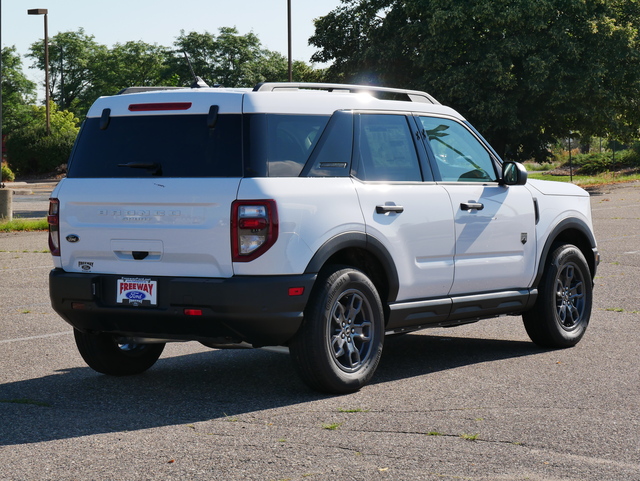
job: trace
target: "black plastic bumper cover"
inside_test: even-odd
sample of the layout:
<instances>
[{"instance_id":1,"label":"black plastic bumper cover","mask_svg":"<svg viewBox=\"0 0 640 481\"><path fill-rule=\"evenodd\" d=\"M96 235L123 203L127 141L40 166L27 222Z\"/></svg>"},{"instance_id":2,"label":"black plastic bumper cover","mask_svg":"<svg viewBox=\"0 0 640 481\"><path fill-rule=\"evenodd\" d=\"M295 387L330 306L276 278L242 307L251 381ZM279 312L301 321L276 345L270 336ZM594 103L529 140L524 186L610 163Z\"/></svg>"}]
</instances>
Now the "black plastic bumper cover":
<instances>
[{"instance_id":1,"label":"black plastic bumper cover","mask_svg":"<svg viewBox=\"0 0 640 481\"><path fill-rule=\"evenodd\" d=\"M86 273L68 273L61 269L53 269L49 277L50 296L53 309L76 329L89 332L104 332L122 336L166 339L229 342L248 342L256 347L268 345L283 345L296 333L302 321L304 309L317 274L309 274L293 276L237 276L226 279L170 277L152 277L157 283L158 305L153 307L116 304L116 280L124 276ZM202 315L185 315L185 309L202 310ZM295 288L294 295L290 294L290 288Z\"/></svg>"}]
</instances>

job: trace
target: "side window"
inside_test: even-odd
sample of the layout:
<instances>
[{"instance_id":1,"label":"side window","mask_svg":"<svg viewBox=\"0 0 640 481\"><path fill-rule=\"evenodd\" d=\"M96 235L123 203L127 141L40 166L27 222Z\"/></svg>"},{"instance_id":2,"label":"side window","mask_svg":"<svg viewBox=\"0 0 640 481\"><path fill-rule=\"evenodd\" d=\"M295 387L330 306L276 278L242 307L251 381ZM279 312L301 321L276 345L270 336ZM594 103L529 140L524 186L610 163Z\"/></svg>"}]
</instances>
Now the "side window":
<instances>
[{"instance_id":1,"label":"side window","mask_svg":"<svg viewBox=\"0 0 640 481\"><path fill-rule=\"evenodd\" d=\"M320 137L329 119L327 116L280 115L267 115L267 145L268 173L269 177L284 177L299 176L308 158Z\"/></svg>"},{"instance_id":2,"label":"side window","mask_svg":"<svg viewBox=\"0 0 640 481\"><path fill-rule=\"evenodd\" d=\"M349 169L351 164L353 137L353 115L351 111L336 111L331 118L316 146L312 154L307 166L303 171L301 175L307 175L311 177L342 177L349 176Z\"/></svg>"},{"instance_id":3,"label":"side window","mask_svg":"<svg viewBox=\"0 0 640 481\"><path fill-rule=\"evenodd\" d=\"M372 181L422 181L419 159L413 139L413 135L405 115L377 114L358 114L357 119L356 153L357 159L354 175L361 180Z\"/></svg>"},{"instance_id":4,"label":"side window","mask_svg":"<svg viewBox=\"0 0 640 481\"><path fill-rule=\"evenodd\" d=\"M495 181L497 177L492 159L489 153L473 134L460 124L452 120L432 117L418 117L434 155L436 167L440 174L441 181L478 182Z\"/></svg>"}]
</instances>

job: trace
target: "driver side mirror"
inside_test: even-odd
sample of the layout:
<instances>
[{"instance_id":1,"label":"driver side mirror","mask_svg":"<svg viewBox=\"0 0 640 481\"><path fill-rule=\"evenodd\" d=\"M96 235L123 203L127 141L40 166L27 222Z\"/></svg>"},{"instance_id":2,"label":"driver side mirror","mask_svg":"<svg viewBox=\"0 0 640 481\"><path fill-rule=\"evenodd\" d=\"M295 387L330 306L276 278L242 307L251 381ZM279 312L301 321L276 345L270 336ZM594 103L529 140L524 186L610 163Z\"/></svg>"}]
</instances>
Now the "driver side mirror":
<instances>
[{"instance_id":1,"label":"driver side mirror","mask_svg":"<svg viewBox=\"0 0 640 481\"><path fill-rule=\"evenodd\" d=\"M525 167L521 163L515 162L504 162L502 170L502 176L500 184L503 185L525 185L527 181L528 175Z\"/></svg>"}]
</instances>

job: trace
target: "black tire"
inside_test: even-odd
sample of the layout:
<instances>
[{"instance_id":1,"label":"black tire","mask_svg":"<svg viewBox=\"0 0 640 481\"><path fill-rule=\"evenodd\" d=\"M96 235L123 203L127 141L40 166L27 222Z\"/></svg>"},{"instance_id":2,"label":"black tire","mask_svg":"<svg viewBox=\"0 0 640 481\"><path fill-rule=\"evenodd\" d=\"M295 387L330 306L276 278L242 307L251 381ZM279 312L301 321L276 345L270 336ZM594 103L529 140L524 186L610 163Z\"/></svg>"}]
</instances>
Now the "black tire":
<instances>
[{"instance_id":1,"label":"black tire","mask_svg":"<svg viewBox=\"0 0 640 481\"><path fill-rule=\"evenodd\" d=\"M556 245L549 257L538 290L538 297L533 309L523 314L525 328L531 340L537 345L547 348L565 348L574 346L581 340L587 328L592 308L592 281L588 265L581 251L572 244Z\"/></svg>"},{"instance_id":2,"label":"black tire","mask_svg":"<svg viewBox=\"0 0 640 481\"><path fill-rule=\"evenodd\" d=\"M74 329L74 334L78 350L86 363L97 372L109 375L120 376L139 374L147 370L155 364L165 347L165 343L151 344L125 344L119 343L117 338L112 335L102 333L98 334L85 333Z\"/></svg>"},{"instance_id":3,"label":"black tire","mask_svg":"<svg viewBox=\"0 0 640 481\"><path fill-rule=\"evenodd\" d=\"M303 324L290 344L291 357L295 368L304 382L313 389L318 391L339 394L355 392L369 381L377 368L383 348L384 332L384 319L381 300L374 285L364 273L353 268L333 266L320 275L306 309Z\"/></svg>"}]
</instances>

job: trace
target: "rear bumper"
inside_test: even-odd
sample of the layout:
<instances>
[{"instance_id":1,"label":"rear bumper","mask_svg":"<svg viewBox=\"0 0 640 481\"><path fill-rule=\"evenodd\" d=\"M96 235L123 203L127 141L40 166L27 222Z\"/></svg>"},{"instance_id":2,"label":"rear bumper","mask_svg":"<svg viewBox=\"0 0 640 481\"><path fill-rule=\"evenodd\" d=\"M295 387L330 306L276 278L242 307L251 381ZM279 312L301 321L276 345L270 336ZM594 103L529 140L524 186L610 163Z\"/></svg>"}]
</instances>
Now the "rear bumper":
<instances>
[{"instance_id":1,"label":"rear bumper","mask_svg":"<svg viewBox=\"0 0 640 481\"><path fill-rule=\"evenodd\" d=\"M82 273L68 273L60 269L53 269L49 277L50 297L52 306L57 313L76 329L89 332L104 332L130 337L204 341L224 344L244 341L257 347L267 345L283 345L296 333L302 321L304 309L316 278L315 274L291 276L239 276L223 279L171 277L152 277L157 281L158 305L153 307L121 305L116 303L116 282L123 276ZM185 315L185 309L194 309L202 311L202 316ZM301 295L288 295L291 287L304 288Z\"/></svg>"}]
</instances>

